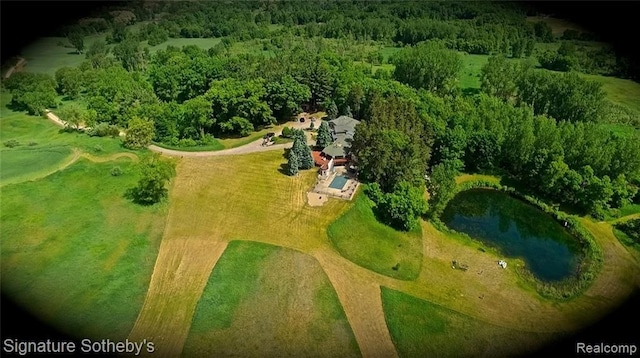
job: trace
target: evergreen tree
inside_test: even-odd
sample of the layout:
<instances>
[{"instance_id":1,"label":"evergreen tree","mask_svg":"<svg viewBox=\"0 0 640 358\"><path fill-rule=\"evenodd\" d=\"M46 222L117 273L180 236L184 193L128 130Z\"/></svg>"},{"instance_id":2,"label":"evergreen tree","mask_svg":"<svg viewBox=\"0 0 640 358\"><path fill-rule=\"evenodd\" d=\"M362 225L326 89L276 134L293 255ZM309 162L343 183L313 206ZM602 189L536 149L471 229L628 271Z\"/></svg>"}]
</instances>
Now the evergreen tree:
<instances>
[{"instance_id":1,"label":"evergreen tree","mask_svg":"<svg viewBox=\"0 0 640 358\"><path fill-rule=\"evenodd\" d=\"M316 145L317 147L324 148L331 144L332 140L327 122L323 121L319 127L317 134Z\"/></svg>"},{"instance_id":2,"label":"evergreen tree","mask_svg":"<svg viewBox=\"0 0 640 358\"><path fill-rule=\"evenodd\" d=\"M292 176L297 174L298 173L299 163L298 157L295 151L292 147L289 151L288 156L288 161L286 171L287 175Z\"/></svg>"},{"instance_id":3,"label":"evergreen tree","mask_svg":"<svg viewBox=\"0 0 640 358\"><path fill-rule=\"evenodd\" d=\"M306 145L305 141L304 141L297 137L294 142L292 149L296 154L298 161L298 169L309 169L313 167L314 163L310 148Z\"/></svg>"},{"instance_id":4,"label":"evergreen tree","mask_svg":"<svg viewBox=\"0 0 640 358\"><path fill-rule=\"evenodd\" d=\"M338 108L335 102L333 101L331 101L328 106L326 110L328 116L330 120L337 118L338 114Z\"/></svg>"}]
</instances>

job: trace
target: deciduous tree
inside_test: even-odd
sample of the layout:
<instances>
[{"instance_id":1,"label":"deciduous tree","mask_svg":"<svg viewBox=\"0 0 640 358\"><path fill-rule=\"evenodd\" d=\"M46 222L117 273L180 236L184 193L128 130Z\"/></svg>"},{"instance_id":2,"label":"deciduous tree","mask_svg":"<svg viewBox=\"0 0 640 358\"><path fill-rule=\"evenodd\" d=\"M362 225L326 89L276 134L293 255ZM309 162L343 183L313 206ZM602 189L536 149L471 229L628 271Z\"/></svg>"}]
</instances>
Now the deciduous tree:
<instances>
[{"instance_id":1,"label":"deciduous tree","mask_svg":"<svg viewBox=\"0 0 640 358\"><path fill-rule=\"evenodd\" d=\"M125 147L132 149L142 149L149 145L154 136L154 126L153 121L137 117L134 117L129 120L124 141Z\"/></svg>"}]
</instances>

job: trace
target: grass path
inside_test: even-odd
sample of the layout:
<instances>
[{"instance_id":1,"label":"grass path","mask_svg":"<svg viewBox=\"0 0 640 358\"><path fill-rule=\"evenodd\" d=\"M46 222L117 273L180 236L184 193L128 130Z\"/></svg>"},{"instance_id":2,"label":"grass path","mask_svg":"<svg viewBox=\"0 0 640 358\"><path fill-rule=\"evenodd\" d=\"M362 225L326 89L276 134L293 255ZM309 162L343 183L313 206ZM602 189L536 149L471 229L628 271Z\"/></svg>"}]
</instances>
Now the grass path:
<instances>
[{"instance_id":1,"label":"grass path","mask_svg":"<svg viewBox=\"0 0 640 358\"><path fill-rule=\"evenodd\" d=\"M328 250L324 249L314 254L328 276L337 294L349 321L361 351L363 357L372 357L389 358L398 356L386 325L381 296L380 287L376 282L359 277L356 272L351 272L345 267L353 265L345 259ZM352 270L357 271L359 269L352 266Z\"/></svg>"},{"instance_id":2,"label":"grass path","mask_svg":"<svg viewBox=\"0 0 640 358\"><path fill-rule=\"evenodd\" d=\"M607 222L611 225L613 225L631 220L633 219L640 218L640 213L634 213L636 214L632 214L625 216L609 221Z\"/></svg>"},{"instance_id":3,"label":"grass path","mask_svg":"<svg viewBox=\"0 0 640 358\"><path fill-rule=\"evenodd\" d=\"M121 158L128 158L135 162L139 160L138 156L135 154L126 152L116 153L106 156L97 156L87 153L85 153L74 147L72 154L67 157L64 161L57 166L46 171L40 172L24 177L19 177L0 182L0 187L2 187L11 184L15 184L30 181L40 180L41 179L63 170L76 162L81 158L84 158L96 163L99 163L111 161Z\"/></svg>"}]
</instances>

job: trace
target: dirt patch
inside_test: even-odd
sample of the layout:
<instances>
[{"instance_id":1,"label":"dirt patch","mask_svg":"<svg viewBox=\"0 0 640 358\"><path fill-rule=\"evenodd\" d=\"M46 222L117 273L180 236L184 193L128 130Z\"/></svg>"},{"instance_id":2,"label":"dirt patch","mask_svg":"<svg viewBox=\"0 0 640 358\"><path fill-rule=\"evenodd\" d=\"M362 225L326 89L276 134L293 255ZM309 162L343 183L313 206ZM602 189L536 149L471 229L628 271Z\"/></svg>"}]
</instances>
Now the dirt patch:
<instances>
[{"instance_id":1,"label":"dirt patch","mask_svg":"<svg viewBox=\"0 0 640 358\"><path fill-rule=\"evenodd\" d=\"M328 200L328 196L324 194L321 194L312 192L308 192L307 195L307 201L310 206L323 206Z\"/></svg>"}]
</instances>

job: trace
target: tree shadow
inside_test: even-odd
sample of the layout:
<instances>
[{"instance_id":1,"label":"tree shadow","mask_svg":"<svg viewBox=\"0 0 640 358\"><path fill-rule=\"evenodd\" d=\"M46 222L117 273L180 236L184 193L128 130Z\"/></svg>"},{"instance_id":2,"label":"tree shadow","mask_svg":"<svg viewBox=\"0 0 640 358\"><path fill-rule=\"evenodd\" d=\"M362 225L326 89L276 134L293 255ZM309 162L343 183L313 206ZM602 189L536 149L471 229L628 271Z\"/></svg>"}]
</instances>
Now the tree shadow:
<instances>
[{"instance_id":1,"label":"tree shadow","mask_svg":"<svg viewBox=\"0 0 640 358\"><path fill-rule=\"evenodd\" d=\"M286 176L289 176L287 172L287 163L282 163L277 170L278 170L278 172Z\"/></svg>"},{"instance_id":2,"label":"tree shadow","mask_svg":"<svg viewBox=\"0 0 640 358\"><path fill-rule=\"evenodd\" d=\"M5 107L10 110L16 112L21 112L26 110L24 107L24 106L17 104L12 101L8 102Z\"/></svg>"},{"instance_id":3,"label":"tree shadow","mask_svg":"<svg viewBox=\"0 0 640 358\"><path fill-rule=\"evenodd\" d=\"M289 154L291 150L291 148L285 148L283 152L282 156L284 159L288 159Z\"/></svg>"}]
</instances>

